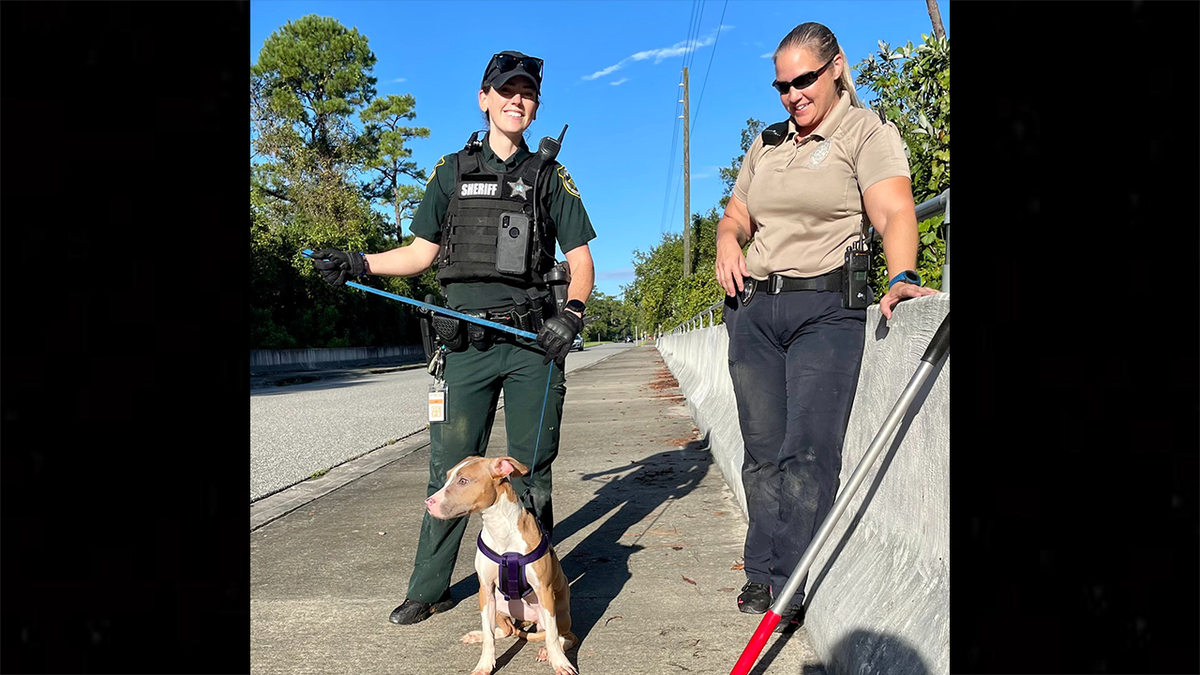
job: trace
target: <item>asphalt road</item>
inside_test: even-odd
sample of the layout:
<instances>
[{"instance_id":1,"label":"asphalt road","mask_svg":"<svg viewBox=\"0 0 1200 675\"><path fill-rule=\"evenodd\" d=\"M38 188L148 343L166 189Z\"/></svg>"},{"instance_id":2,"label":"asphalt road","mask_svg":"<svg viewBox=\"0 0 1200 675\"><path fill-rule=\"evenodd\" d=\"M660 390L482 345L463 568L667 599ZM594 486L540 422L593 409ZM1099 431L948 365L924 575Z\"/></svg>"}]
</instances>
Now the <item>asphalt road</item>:
<instances>
[{"instance_id":1,"label":"asphalt road","mask_svg":"<svg viewBox=\"0 0 1200 675\"><path fill-rule=\"evenodd\" d=\"M368 368L340 371L335 375L326 374L313 381L283 386L252 386L250 399L251 413L251 458L250 502L254 501L302 481L313 475L422 431L426 428L428 411L427 394L434 380L421 365L398 368ZM581 352L571 352L566 363L568 376L574 371L621 352L634 345L619 343L590 347Z\"/></svg>"}]
</instances>

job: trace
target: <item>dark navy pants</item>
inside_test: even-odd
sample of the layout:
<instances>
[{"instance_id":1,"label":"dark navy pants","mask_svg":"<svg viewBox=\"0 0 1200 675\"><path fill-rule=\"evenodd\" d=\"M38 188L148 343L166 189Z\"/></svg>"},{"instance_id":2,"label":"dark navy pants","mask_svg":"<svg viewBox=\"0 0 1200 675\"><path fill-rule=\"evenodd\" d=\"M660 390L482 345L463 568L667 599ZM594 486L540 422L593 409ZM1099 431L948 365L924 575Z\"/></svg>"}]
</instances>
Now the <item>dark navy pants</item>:
<instances>
[{"instance_id":1,"label":"dark navy pants","mask_svg":"<svg viewBox=\"0 0 1200 675\"><path fill-rule=\"evenodd\" d=\"M729 335L728 363L734 388L745 451L741 476L747 501L749 526L744 549L746 579L771 586L773 594L781 590L831 507L838 487L843 441L858 378L865 337L865 310L842 309L840 292L821 291L790 291L768 296L761 287L745 308L738 299L726 298L724 316ZM791 603L802 604L806 581L801 584Z\"/></svg>"}]
</instances>

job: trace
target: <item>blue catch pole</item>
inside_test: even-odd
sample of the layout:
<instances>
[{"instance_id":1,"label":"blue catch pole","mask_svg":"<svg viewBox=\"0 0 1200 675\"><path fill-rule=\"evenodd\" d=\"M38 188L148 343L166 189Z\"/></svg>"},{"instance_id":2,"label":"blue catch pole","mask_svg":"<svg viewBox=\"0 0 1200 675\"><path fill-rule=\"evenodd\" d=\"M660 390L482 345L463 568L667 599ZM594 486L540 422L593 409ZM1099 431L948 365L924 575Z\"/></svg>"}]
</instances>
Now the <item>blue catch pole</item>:
<instances>
[{"instance_id":1,"label":"blue catch pole","mask_svg":"<svg viewBox=\"0 0 1200 675\"><path fill-rule=\"evenodd\" d=\"M437 313L448 315L469 322L485 326L536 341L537 335L531 332L519 330L502 324L434 305L429 304L353 282L348 281L345 285L409 304ZM306 249L301 252L307 257L312 258L313 250Z\"/></svg>"}]
</instances>

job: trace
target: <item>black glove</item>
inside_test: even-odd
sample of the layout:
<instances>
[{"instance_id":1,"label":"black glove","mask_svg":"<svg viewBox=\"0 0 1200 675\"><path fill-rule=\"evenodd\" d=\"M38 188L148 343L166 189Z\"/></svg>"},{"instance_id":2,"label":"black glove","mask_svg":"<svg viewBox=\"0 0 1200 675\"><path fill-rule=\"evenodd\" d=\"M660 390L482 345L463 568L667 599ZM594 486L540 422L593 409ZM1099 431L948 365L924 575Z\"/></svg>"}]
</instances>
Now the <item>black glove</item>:
<instances>
[{"instance_id":1,"label":"black glove","mask_svg":"<svg viewBox=\"0 0 1200 675\"><path fill-rule=\"evenodd\" d=\"M335 287L343 285L347 280L361 277L364 273L364 257L358 253L353 253L332 249L322 249L315 251L312 255L314 266L326 282Z\"/></svg>"},{"instance_id":2,"label":"black glove","mask_svg":"<svg viewBox=\"0 0 1200 675\"><path fill-rule=\"evenodd\" d=\"M565 359L571 348L575 335L579 333L583 324L582 319L573 312L564 310L563 312L545 321L541 330L537 336L537 343L545 349L546 353L543 364L548 364L553 360L565 373Z\"/></svg>"}]
</instances>

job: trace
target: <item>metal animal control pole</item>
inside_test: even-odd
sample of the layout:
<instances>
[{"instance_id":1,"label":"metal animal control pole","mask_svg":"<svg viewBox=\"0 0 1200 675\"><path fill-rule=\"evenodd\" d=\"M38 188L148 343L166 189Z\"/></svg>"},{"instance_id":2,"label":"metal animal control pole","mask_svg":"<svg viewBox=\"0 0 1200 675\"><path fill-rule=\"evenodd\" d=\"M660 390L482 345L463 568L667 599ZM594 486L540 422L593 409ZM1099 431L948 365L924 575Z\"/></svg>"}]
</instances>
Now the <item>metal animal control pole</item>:
<instances>
[{"instance_id":1,"label":"metal animal control pole","mask_svg":"<svg viewBox=\"0 0 1200 675\"><path fill-rule=\"evenodd\" d=\"M949 346L949 313L942 321L921 359L921 363L889 414L860 462L832 506L830 511L772 606L767 612L732 670L730 675L746 675L750 671L785 610L814 562L817 553L831 534L834 526L847 507L850 499L866 477L867 473L906 413L915 397Z\"/></svg>"},{"instance_id":2,"label":"metal animal control pole","mask_svg":"<svg viewBox=\"0 0 1200 675\"><path fill-rule=\"evenodd\" d=\"M481 325L529 339L537 340L537 334L517 329L484 319L398 295L353 282L346 281L345 285L395 300L434 312L454 317L467 322ZM314 252L308 248L301 252L307 257L312 258Z\"/></svg>"}]
</instances>

